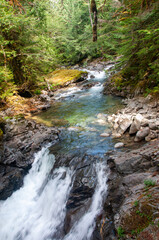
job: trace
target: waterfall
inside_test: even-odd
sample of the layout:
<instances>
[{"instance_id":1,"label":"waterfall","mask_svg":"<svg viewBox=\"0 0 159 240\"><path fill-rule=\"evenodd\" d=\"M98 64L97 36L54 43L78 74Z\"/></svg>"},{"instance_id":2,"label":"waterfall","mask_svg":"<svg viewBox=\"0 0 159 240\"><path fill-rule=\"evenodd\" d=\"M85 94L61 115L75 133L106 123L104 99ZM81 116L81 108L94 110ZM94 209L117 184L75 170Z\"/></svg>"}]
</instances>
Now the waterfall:
<instances>
[{"instance_id":1,"label":"waterfall","mask_svg":"<svg viewBox=\"0 0 159 240\"><path fill-rule=\"evenodd\" d=\"M49 154L48 148L43 148L40 152L36 154L35 159L32 168L29 173L24 180L24 185L21 189L17 191L9 198L1 204L0 209L0 239L3 240L49 240L53 236L57 229L63 221L65 214L65 208L67 200L71 187L72 171L63 167L59 168L54 171L53 176L50 175L50 172L54 164L55 160L54 155Z\"/></svg>"},{"instance_id":2,"label":"waterfall","mask_svg":"<svg viewBox=\"0 0 159 240\"><path fill-rule=\"evenodd\" d=\"M80 240L88 240L91 238L93 231L95 227L95 222L96 218L100 213L102 209L102 203L107 191L107 185L106 183L107 179L106 170L104 164L100 163L98 163L97 165L96 163L97 180L97 184L96 188L92 201L92 203L89 209L85 214L79 221L79 222L74 223L74 225L71 230L69 234L63 239L66 240L75 240L73 239Z\"/></svg>"},{"instance_id":3,"label":"waterfall","mask_svg":"<svg viewBox=\"0 0 159 240\"><path fill-rule=\"evenodd\" d=\"M68 168L62 167L56 169L52 171L55 160L55 155L49 154L48 147L43 149L35 155L35 159L31 169L28 174L24 179L24 184L22 188L17 191L9 198L5 201L2 201L0 207L0 240L63 240L71 240L75 239L79 240L90 239L95 226L95 222L96 218L100 213L102 209L102 202L107 190L106 179L106 171L103 163L97 163L93 166L96 168L97 178L97 184L90 208L78 222L74 224L67 236L61 238L60 230L63 228L66 212L66 204L71 190L74 171Z\"/></svg>"}]
</instances>

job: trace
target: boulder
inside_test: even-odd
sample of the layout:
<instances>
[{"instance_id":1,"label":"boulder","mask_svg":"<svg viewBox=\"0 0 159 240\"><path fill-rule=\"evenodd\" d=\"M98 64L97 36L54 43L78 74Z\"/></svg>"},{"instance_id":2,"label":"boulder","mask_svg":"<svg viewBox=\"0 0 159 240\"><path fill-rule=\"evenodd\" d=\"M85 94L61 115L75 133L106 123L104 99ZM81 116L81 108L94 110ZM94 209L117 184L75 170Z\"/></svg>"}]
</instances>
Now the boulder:
<instances>
[{"instance_id":1,"label":"boulder","mask_svg":"<svg viewBox=\"0 0 159 240\"><path fill-rule=\"evenodd\" d=\"M143 117L141 114L137 114L134 119L134 123L136 126L137 130L139 130L142 122L144 118Z\"/></svg>"},{"instance_id":2,"label":"boulder","mask_svg":"<svg viewBox=\"0 0 159 240\"><path fill-rule=\"evenodd\" d=\"M94 75L90 75L90 79L94 79L96 77Z\"/></svg>"},{"instance_id":3,"label":"boulder","mask_svg":"<svg viewBox=\"0 0 159 240\"><path fill-rule=\"evenodd\" d=\"M138 142L145 139L145 137L147 137L149 135L150 131L149 127L145 127L147 128L143 128L138 131L134 140L134 141Z\"/></svg>"},{"instance_id":4,"label":"boulder","mask_svg":"<svg viewBox=\"0 0 159 240\"><path fill-rule=\"evenodd\" d=\"M124 143L120 142L118 143L116 143L114 147L115 148L120 148L124 146Z\"/></svg>"},{"instance_id":5,"label":"boulder","mask_svg":"<svg viewBox=\"0 0 159 240\"><path fill-rule=\"evenodd\" d=\"M119 122L119 129L120 127L119 132L120 133L122 134L125 133L132 123L132 122L131 118L126 117L124 118L120 121Z\"/></svg>"},{"instance_id":6,"label":"boulder","mask_svg":"<svg viewBox=\"0 0 159 240\"><path fill-rule=\"evenodd\" d=\"M129 133L130 135L134 134L138 131L137 126L135 122L133 122L130 127Z\"/></svg>"}]
</instances>

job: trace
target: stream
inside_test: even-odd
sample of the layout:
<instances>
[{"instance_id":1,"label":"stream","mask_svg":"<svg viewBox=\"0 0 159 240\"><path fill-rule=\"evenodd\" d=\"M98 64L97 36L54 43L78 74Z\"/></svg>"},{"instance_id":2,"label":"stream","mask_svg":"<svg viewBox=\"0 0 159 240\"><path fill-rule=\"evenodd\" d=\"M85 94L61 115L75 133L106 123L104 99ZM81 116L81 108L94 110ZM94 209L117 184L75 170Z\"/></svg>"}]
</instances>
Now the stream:
<instances>
[{"instance_id":1,"label":"stream","mask_svg":"<svg viewBox=\"0 0 159 240\"><path fill-rule=\"evenodd\" d=\"M106 96L102 94L104 80L109 76L109 70L112 66L108 65L106 69L108 73L89 70L88 78L85 83L79 83L66 89L59 90L54 94L55 104L48 110L38 115L38 118L53 125L57 126L61 129L60 138L60 142L54 146L48 145L41 149L35 156L34 162L29 172L25 178L23 186L15 192L6 200L0 202L0 240L94 240L93 234L96 224L97 217L101 214L104 202L107 192L107 177L109 172L104 154L110 150L114 149L115 140L110 137L104 138L100 136L104 131L109 131L109 127L105 121L105 115L114 113L122 107L121 99L110 96Z\"/></svg>"}]
</instances>

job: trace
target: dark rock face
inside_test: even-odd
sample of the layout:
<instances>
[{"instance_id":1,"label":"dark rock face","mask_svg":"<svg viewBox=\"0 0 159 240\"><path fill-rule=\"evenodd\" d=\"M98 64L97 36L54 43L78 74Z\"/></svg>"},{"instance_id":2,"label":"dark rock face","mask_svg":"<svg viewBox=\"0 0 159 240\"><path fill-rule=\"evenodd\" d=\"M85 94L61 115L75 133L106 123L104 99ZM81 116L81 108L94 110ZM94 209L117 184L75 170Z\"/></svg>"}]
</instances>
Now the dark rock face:
<instances>
[{"instance_id":1,"label":"dark rock face","mask_svg":"<svg viewBox=\"0 0 159 240\"><path fill-rule=\"evenodd\" d=\"M16 190L22 186L23 182L23 178L25 174L25 170L21 168L12 167L3 165L0 164L0 183L1 181L0 188L0 198L1 200L5 200L8 197Z\"/></svg>"},{"instance_id":2,"label":"dark rock face","mask_svg":"<svg viewBox=\"0 0 159 240\"><path fill-rule=\"evenodd\" d=\"M159 176L158 178L159 170L159 140L157 140L147 144L137 150L135 150L125 153L116 153L108 158L108 164L110 168L110 173L108 181L109 187L108 192L108 196L104 208L105 212L103 218L106 219L103 226L103 239L117 239L117 230L120 226L124 232L124 239L145 239L151 239L149 238L143 238L143 236L150 235L152 240L155 240L158 233L153 232L153 228L158 225L151 226L151 222L155 222L159 217L158 209L159 193ZM145 182L148 178L150 184L146 187Z\"/></svg>"},{"instance_id":3,"label":"dark rock face","mask_svg":"<svg viewBox=\"0 0 159 240\"><path fill-rule=\"evenodd\" d=\"M82 216L87 212L89 208L91 203L91 199L94 193L96 185L97 182L95 169L93 165L97 162L101 160L99 156L81 155L68 155L56 154L54 151L54 147L51 147L49 150L55 154L56 160L54 167L55 168L57 168L61 166L72 167L73 167L75 172L74 177L74 182L67 203L67 210L64 225L64 230L63 228L64 235L68 233L75 222L76 222L81 219ZM95 230L94 236L100 235L97 228L97 230ZM97 237L93 237L94 240L98 239Z\"/></svg>"},{"instance_id":4,"label":"dark rock face","mask_svg":"<svg viewBox=\"0 0 159 240\"><path fill-rule=\"evenodd\" d=\"M21 186L23 182L23 178L30 168L33 161L33 157L36 152L41 149L41 147L50 142L53 144L58 141L58 130L54 128L49 128L31 121L23 119L23 120L12 122L7 123L5 126L5 132L3 142L1 142L0 153L0 180L1 184L0 191L0 199L4 200L12 194L16 190Z\"/></svg>"}]
</instances>

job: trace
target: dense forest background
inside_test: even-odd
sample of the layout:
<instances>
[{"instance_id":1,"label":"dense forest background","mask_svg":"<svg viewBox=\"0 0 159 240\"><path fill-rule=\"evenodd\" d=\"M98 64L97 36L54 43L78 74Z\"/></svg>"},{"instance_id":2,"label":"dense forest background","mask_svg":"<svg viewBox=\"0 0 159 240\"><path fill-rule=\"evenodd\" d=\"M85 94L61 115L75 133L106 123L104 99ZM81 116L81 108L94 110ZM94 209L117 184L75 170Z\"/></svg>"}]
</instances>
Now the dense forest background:
<instances>
[{"instance_id":1,"label":"dense forest background","mask_svg":"<svg viewBox=\"0 0 159 240\"><path fill-rule=\"evenodd\" d=\"M17 91L29 90L33 93L38 93L39 83L44 80L45 75L62 65L69 66L77 63L81 63L85 66L87 62L99 57L105 61L112 60L119 56L118 71L114 78L114 82L117 88L127 85L144 88L144 94L153 93L158 93L159 89L159 8L159 1L153 0L77 0L0 0L0 101L2 105L7 97Z\"/></svg>"}]
</instances>

